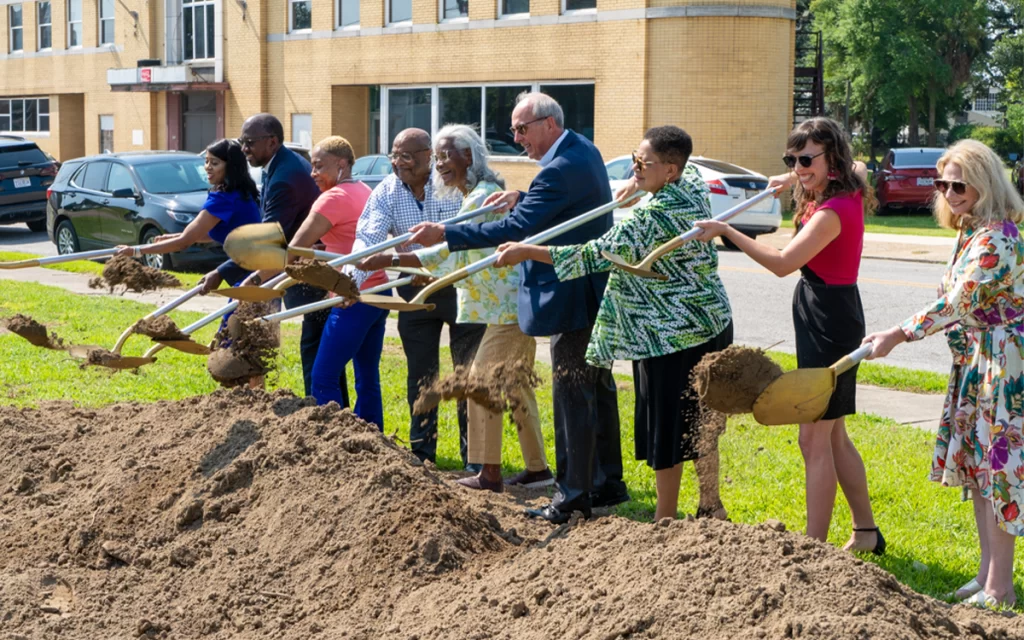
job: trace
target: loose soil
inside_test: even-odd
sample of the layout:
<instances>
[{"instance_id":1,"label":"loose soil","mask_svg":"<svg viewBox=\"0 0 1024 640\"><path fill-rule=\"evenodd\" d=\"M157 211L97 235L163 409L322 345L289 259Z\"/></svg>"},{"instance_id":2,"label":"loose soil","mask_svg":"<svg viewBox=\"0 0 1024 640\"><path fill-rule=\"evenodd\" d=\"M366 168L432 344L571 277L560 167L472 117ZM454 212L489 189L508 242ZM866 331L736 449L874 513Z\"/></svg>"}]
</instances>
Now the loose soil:
<instances>
[{"instance_id":1,"label":"loose soil","mask_svg":"<svg viewBox=\"0 0 1024 640\"><path fill-rule=\"evenodd\" d=\"M703 402L711 408L726 414L747 413L752 411L754 403L763 390L783 373L782 369L765 354L763 350L733 345L724 350L708 354L698 363L693 372L691 382Z\"/></svg>"},{"instance_id":2,"label":"loose soil","mask_svg":"<svg viewBox=\"0 0 1024 640\"><path fill-rule=\"evenodd\" d=\"M21 314L17 314L4 320L4 328L13 333L23 338L35 346L55 350L62 350L66 348L63 340L53 332L49 332L45 326L32 318Z\"/></svg>"},{"instance_id":3,"label":"loose soil","mask_svg":"<svg viewBox=\"0 0 1024 640\"><path fill-rule=\"evenodd\" d=\"M164 341L191 340L191 336L182 332L168 316L164 315L153 318L144 318L137 323L133 332L148 336L156 341Z\"/></svg>"},{"instance_id":4,"label":"loose soil","mask_svg":"<svg viewBox=\"0 0 1024 640\"><path fill-rule=\"evenodd\" d=\"M525 404L524 390L539 387L541 380L531 365L523 360L515 362L500 362L486 371L474 371L467 367L456 367L453 373L430 384L423 385L413 408L415 414L422 414L435 408L440 402L450 400L472 400L494 412L509 412L515 417Z\"/></svg>"},{"instance_id":5,"label":"loose soil","mask_svg":"<svg viewBox=\"0 0 1024 640\"><path fill-rule=\"evenodd\" d=\"M301 259L285 267L286 272L291 278L334 293L340 296L348 298L359 298L359 288L351 277L322 261L316 260L305 260Z\"/></svg>"},{"instance_id":6,"label":"loose soil","mask_svg":"<svg viewBox=\"0 0 1024 640\"><path fill-rule=\"evenodd\" d=\"M150 267L139 262L132 258L123 256L116 256L108 261L104 266L102 276L91 279L89 283L90 288L97 289L107 287L111 293L118 286L123 286L125 291L142 292L150 291L162 288L173 288L183 286L179 279L170 274Z\"/></svg>"},{"instance_id":7,"label":"loose soil","mask_svg":"<svg viewBox=\"0 0 1024 640\"><path fill-rule=\"evenodd\" d=\"M100 347L96 347L87 349L84 361L79 368L84 368L87 366L100 366L112 369L128 369L137 370L141 364L133 364L133 361L137 361L141 358L133 357L127 357Z\"/></svg>"},{"instance_id":8,"label":"loose soil","mask_svg":"<svg viewBox=\"0 0 1024 640\"><path fill-rule=\"evenodd\" d=\"M241 302L227 324L227 328L216 335L215 341L220 347L211 354L207 363L207 369L213 379L226 388L244 385L252 377L264 375L275 367L279 342L279 324L263 322L257 319L278 310L275 302Z\"/></svg>"},{"instance_id":9,"label":"loose soil","mask_svg":"<svg viewBox=\"0 0 1024 640\"><path fill-rule=\"evenodd\" d=\"M646 524L613 516L556 527L525 518L515 496L476 493L455 486L451 476L431 470L350 412L288 395L236 389L175 402L112 405L98 410L77 409L69 403L45 403L38 409L0 408L0 522L5 540L0 552L0 637L90 640L118 638L325 640L506 638L510 639L733 638L1024 638L1024 620L945 604L910 591L881 569L830 546L775 527L689 519Z\"/></svg>"}]
</instances>

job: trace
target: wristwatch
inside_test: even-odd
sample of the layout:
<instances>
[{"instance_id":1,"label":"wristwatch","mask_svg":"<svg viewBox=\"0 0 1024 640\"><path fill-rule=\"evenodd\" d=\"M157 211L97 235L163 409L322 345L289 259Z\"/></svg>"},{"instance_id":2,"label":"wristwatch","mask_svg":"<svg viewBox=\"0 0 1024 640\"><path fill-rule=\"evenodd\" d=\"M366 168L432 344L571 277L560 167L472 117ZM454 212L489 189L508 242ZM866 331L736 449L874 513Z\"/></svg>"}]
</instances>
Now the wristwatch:
<instances>
[{"instance_id":1,"label":"wristwatch","mask_svg":"<svg viewBox=\"0 0 1024 640\"><path fill-rule=\"evenodd\" d=\"M392 255L391 267L397 267L401 266L401 262L399 254L396 253Z\"/></svg>"}]
</instances>

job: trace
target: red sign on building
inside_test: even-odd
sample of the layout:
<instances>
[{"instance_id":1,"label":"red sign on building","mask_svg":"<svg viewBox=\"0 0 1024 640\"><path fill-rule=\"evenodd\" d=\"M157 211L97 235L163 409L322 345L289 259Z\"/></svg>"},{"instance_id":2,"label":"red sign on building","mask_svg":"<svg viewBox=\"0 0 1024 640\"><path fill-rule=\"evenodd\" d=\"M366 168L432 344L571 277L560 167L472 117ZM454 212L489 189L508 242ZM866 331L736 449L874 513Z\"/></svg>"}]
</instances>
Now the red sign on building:
<instances>
[{"instance_id":1,"label":"red sign on building","mask_svg":"<svg viewBox=\"0 0 1024 640\"><path fill-rule=\"evenodd\" d=\"M144 83L148 83L152 81L152 68L141 68L140 71L140 81Z\"/></svg>"}]
</instances>

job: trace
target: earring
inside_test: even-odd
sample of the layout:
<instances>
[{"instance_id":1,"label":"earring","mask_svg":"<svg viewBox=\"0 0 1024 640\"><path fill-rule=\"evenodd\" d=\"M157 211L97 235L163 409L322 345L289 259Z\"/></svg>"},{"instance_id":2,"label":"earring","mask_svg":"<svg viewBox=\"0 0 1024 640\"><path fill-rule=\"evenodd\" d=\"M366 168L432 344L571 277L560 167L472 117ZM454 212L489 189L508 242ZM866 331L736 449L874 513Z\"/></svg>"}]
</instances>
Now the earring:
<instances>
[{"instance_id":1,"label":"earring","mask_svg":"<svg viewBox=\"0 0 1024 640\"><path fill-rule=\"evenodd\" d=\"M838 179L838 174L835 172L830 170L827 175L827 179L830 181L834 181Z\"/></svg>"}]
</instances>

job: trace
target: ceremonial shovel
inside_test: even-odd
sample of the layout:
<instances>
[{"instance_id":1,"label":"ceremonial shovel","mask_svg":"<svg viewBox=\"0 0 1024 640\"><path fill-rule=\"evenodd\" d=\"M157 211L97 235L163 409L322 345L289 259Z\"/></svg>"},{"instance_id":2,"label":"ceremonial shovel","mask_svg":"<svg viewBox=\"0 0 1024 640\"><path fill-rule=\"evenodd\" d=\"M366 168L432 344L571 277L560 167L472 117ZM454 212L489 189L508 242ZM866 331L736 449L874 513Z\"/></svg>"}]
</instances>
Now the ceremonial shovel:
<instances>
[{"instance_id":1,"label":"ceremonial shovel","mask_svg":"<svg viewBox=\"0 0 1024 640\"><path fill-rule=\"evenodd\" d=\"M150 320L166 314L197 295L201 292L203 286L197 286L182 295L150 313L141 320L128 327L119 337L112 350L114 354L120 354L123 345L133 333L137 325L143 320ZM184 352L200 355L205 355L209 353L209 348L189 340L167 341L156 341Z\"/></svg>"},{"instance_id":2,"label":"ceremonial shovel","mask_svg":"<svg viewBox=\"0 0 1024 640\"><path fill-rule=\"evenodd\" d=\"M86 260L104 258L112 256L118 252L117 248L106 249L72 253L62 255L47 257L29 259L11 262L0 262L0 269L17 269L48 265L81 260ZM137 249L144 245L130 248Z\"/></svg>"},{"instance_id":3,"label":"ceremonial shovel","mask_svg":"<svg viewBox=\"0 0 1024 640\"><path fill-rule=\"evenodd\" d=\"M653 264L660 258L700 235L702 230L694 226L694 228L659 246L644 258L640 263L633 265L626 262L618 255L605 251L600 252L602 256L616 267L639 277L653 278L660 280L667 280L668 276L652 271ZM777 193L779 187L774 187L764 191L745 201L738 204L713 218L714 221L725 222L760 201Z\"/></svg>"}]
</instances>

